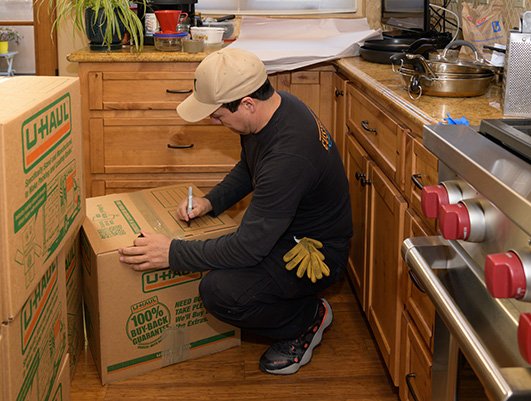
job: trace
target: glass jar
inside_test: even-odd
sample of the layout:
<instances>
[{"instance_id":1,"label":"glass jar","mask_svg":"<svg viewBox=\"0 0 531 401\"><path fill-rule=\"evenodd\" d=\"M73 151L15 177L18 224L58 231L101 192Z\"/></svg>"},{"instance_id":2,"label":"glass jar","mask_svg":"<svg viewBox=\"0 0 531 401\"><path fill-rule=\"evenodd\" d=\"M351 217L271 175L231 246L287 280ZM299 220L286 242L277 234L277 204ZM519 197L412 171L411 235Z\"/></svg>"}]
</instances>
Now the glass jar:
<instances>
[{"instance_id":1,"label":"glass jar","mask_svg":"<svg viewBox=\"0 0 531 401\"><path fill-rule=\"evenodd\" d=\"M163 33L158 32L153 34L154 40L154 45L156 50L163 51L182 51L182 40L188 37L188 32Z\"/></svg>"}]
</instances>

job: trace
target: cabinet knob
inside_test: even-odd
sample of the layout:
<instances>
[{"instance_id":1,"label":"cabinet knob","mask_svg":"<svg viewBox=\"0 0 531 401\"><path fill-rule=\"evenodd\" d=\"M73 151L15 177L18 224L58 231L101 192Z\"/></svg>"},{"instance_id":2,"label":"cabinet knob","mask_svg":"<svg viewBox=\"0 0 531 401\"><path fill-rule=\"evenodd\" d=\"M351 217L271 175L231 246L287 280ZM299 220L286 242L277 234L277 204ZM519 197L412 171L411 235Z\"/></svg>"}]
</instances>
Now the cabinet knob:
<instances>
[{"instance_id":1,"label":"cabinet knob","mask_svg":"<svg viewBox=\"0 0 531 401\"><path fill-rule=\"evenodd\" d=\"M342 90L336 89L335 92L335 96L336 98L342 96L344 96L344 91Z\"/></svg>"}]
</instances>

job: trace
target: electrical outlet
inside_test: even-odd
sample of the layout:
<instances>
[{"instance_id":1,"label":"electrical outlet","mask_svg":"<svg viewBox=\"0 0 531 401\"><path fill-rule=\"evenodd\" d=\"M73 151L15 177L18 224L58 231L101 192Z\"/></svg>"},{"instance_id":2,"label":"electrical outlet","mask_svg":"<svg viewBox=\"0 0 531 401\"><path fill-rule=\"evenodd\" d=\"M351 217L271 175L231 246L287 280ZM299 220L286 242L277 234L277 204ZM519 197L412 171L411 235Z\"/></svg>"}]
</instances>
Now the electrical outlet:
<instances>
[{"instance_id":1,"label":"electrical outlet","mask_svg":"<svg viewBox=\"0 0 531 401\"><path fill-rule=\"evenodd\" d=\"M525 6L525 0L513 0L513 6L516 7L521 8L525 8L526 4Z\"/></svg>"}]
</instances>

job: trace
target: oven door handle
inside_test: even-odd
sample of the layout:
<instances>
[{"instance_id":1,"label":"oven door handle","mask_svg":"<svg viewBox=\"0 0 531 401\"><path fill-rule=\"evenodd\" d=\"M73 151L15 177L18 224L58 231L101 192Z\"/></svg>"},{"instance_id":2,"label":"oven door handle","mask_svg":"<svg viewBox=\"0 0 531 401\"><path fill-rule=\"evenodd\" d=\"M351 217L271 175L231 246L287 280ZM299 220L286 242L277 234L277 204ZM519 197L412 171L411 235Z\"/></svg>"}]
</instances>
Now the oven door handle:
<instances>
[{"instance_id":1,"label":"oven door handle","mask_svg":"<svg viewBox=\"0 0 531 401\"><path fill-rule=\"evenodd\" d=\"M416 237L406 239L402 245L402 255L408 266L415 274L435 306L437 312L444 322L450 333L454 336L467 359L475 369L489 393L493 394L495 399L504 399L513 392L492 356L485 348L475 331L440 281L434 271L438 269L449 269L465 265L465 262L448 241L440 237Z\"/></svg>"}]
</instances>

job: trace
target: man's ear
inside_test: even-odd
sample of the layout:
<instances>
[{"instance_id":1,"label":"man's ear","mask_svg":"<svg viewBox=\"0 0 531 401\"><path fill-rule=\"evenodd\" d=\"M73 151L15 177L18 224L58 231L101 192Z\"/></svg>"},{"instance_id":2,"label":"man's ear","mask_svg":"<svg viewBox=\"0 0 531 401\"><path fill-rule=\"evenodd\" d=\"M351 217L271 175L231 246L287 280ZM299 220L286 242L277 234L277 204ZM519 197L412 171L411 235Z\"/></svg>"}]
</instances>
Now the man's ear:
<instances>
[{"instance_id":1,"label":"man's ear","mask_svg":"<svg viewBox=\"0 0 531 401\"><path fill-rule=\"evenodd\" d=\"M246 110L250 111L254 111L255 109L256 104L254 99L250 97L246 97L242 99L241 104Z\"/></svg>"}]
</instances>

